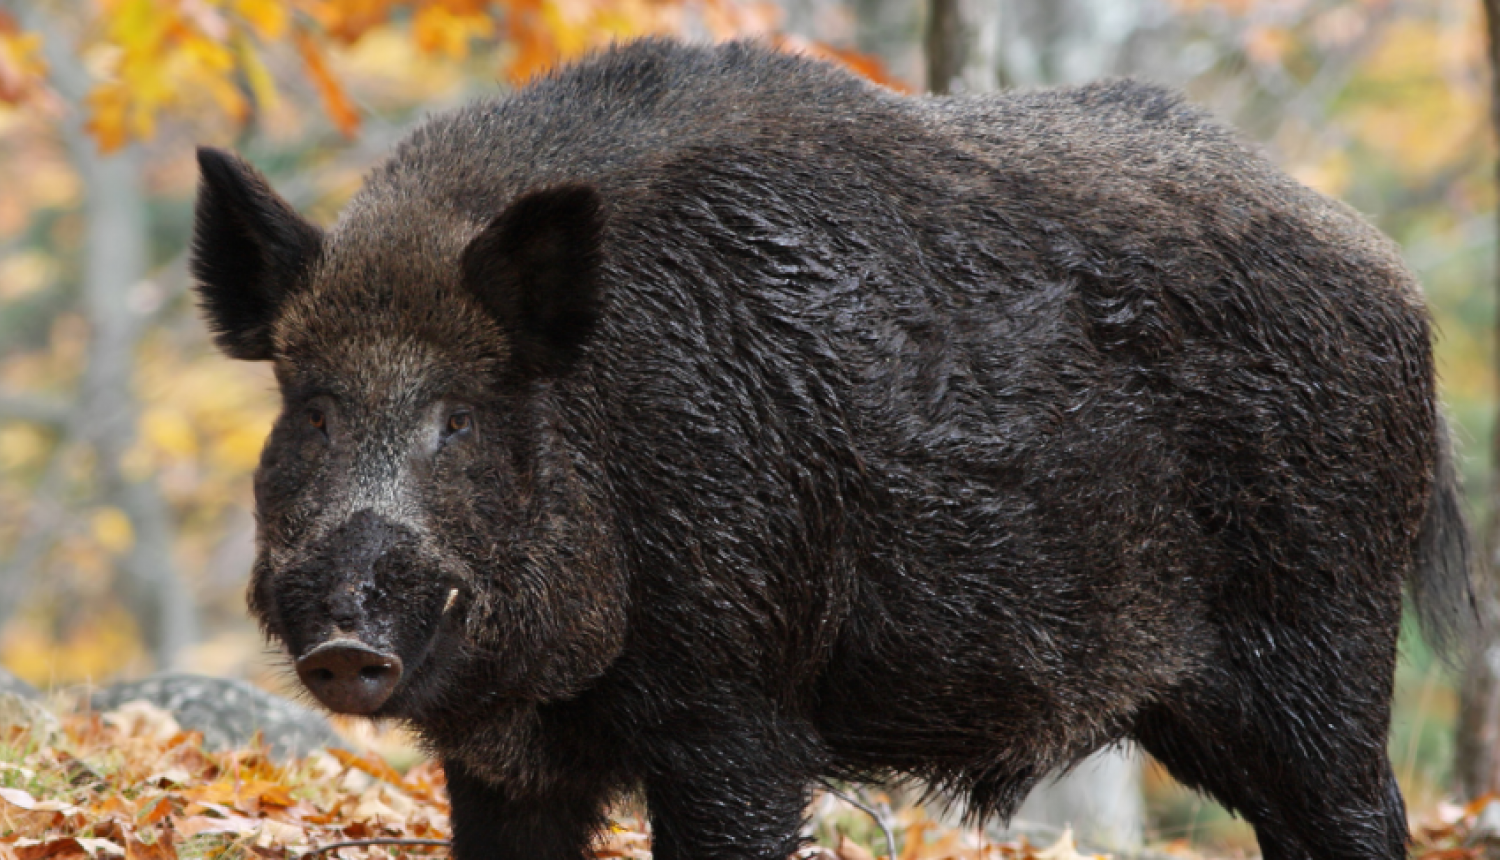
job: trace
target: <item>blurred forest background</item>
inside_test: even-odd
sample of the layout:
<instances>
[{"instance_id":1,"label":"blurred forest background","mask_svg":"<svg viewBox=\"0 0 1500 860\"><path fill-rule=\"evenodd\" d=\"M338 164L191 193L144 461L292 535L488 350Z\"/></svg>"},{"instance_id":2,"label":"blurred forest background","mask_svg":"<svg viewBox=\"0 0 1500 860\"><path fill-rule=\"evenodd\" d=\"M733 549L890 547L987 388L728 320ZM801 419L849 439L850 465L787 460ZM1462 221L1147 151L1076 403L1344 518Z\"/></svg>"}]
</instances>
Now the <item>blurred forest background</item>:
<instances>
[{"instance_id":1,"label":"blurred forest background","mask_svg":"<svg viewBox=\"0 0 1500 860\"><path fill-rule=\"evenodd\" d=\"M246 617L242 591L254 549L250 479L277 403L269 367L227 361L213 351L191 301L185 261L196 172L194 144L233 146L262 168L288 198L319 221L329 222L370 165L422 114L515 85L560 59L633 35L667 32L701 40L753 35L842 61L885 84L912 92L1027 87L1129 74L1179 87L1257 142L1300 181L1353 204L1399 242L1427 289L1442 334L1437 346L1446 401L1458 428L1475 523L1484 523L1494 399L1495 199L1484 16L1479 0L934 0L594 0L0 0L0 664L41 687L136 676L169 667L251 679L274 690L284 687L278 664ZM1433 804L1451 789L1456 683L1411 635L1400 674L1393 758L1413 808ZM1253 846L1253 841L1153 769L1145 781L1154 836L1191 832ZM928 19L945 8L967 14L969 55L947 70L927 61Z\"/></svg>"}]
</instances>

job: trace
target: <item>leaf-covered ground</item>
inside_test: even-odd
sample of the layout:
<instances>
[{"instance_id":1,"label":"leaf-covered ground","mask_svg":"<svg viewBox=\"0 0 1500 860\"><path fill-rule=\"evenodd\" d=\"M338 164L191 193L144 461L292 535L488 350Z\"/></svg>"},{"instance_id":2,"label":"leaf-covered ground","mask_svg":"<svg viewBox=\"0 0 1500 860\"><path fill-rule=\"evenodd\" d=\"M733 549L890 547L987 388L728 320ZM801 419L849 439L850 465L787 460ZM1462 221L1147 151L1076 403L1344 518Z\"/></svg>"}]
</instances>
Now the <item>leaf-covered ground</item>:
<instances>
[{"instance_id":1,"label":"leaf-covered ground","mask_svg":"<svg viewBox=\"0 0 1500 860\"><path fill-rule=\"evenodd\" d=\"M365 858L447 856L448 810L441 768L425 760L400 773L375 754L334 750L280 765L262 748L220 753L204 752L198 734L181 731L167 713L138 702L108 715L65 716L58 731L0 726L0 860L188 860L220 857L313 860L319 855L354 860ZM992 842L975 831L942 826L917 806L890 815L899 860L1084 860L1067 834L1048 847L1021 840ZM804 860L872 860L889 852L880 826L847 802L829 793L815 801L812 824L819 843L803 851ZM1458 860L1483 856L1470 831L1485 805L1481 800L1467 807L1445 807L1430 815L1431 823L1416 828L1413 855L1424 860ZM650 842L638 811L622 807L595 851L597 858L650 858ZM1151 852L1159 856L1199 858L1186 844L1174 843ZM426 840L431 844L360 844L334 848L338 843L397 839Z\"/></svg>"}]
</instances>

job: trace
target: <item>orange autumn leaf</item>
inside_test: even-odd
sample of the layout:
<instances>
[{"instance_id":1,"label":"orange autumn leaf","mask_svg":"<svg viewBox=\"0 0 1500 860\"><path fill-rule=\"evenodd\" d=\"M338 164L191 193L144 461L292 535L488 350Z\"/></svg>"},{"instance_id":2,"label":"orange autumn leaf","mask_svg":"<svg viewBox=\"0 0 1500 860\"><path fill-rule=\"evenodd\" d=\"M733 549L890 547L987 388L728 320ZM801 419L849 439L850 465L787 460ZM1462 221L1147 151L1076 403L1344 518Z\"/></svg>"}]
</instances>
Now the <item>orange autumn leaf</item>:
<instances>
[{"instance_id":1,"label":"orange autumn leaf","mask_svg":"<svg viewBox=\"0 0 1500 860\"><path fill-rule=\"evenodd\" d=\"M347 767L356 769L382 780L397 786L402 784L402 776L383 760L372 754L360 755L341 749L334 748L329 751L336 759Z\"/></svg>"},{"instance_id":2,"label":"orange autumn leaf","mask_svg":"<svg viewBox=\"0 0 1500 860\"><path fill-rule=\"evenodd\" d=\"M142 804L136 814L139 825L148 826L160 822L175 811L173 804L167 795L160 795Z\"/></svg>"},{"instance_id":3,"label":"orange autumn leaf","mask_svg":"<svg viewBox=\"0 0 1500 860\"><path fill-rule=\"evenodd\" d=\"M343 135L352 138L358 130L360 122L358 113L339 82L329 69L321 48L307 31L299 28L294 32L297 49L331 119Z\"/></svg>"},{"instance_id":4,"label":"orange autumn leaf","mask_svg":"<svg viewBox=\"0 0 1500 860\"><path fill-rule=\"evenodd\" d=\"M175 842L171 834L168 832L161 835L153 842L147 843L133 836L128 836L125 841L125 860L178 860Z\"/></svg>"},{"instance_id":5,"label":"orange autumn leaf","mask_svg":"<svg viewBox=\"0 0 1500 860\"><path fill-rule=\"evenodd\" d=\"M213 782L178 792L178 796L188 800L236 807L263 806L289 807L295 804L295 800L285 788L278 783L264 780L243 781L222 777Z\"/></svg>"},{"instance_id":6,"label":"orange autumn leaf","mask_svg":"<svg viewBox=\"0 0 1500 860\"><path fill-rule=\"evenodd\" d=\"M233 8L240 18L247 22L260 38L268 40L276 40L284 35L288 26L289 10L286 4L280 0L235 0Z\"/></svg>"},{"instance_id":7,"label":"orange autumn leaf","mask_svg":"<svg viewBox=\"0 0 1500 860\"><path fill-rule=\"evenodd\" d=\"M520 85L555 65L558 58L556 43L542 22L543 12L542 3L522 0L514 4L508 22L508 36L514 47L514 52L505 69L507 80Z\"/></svg>"},{"instance_id":8,"label":"orange autumn leaf","mask_svg":"<svg viewBox=\"0 0 1500 860\"><path fill-rule=\"evenodd\" d=\"M70 837L42 840L27 839L17 840L11 847L17 860L48 860L48 858L83 857L88 855L76 837Z\"/></svg>"},{"instance_id":9,"label":"orange autumn leaf","mask_svg":"<svg viewBox=\"0 0 1500 860\"><path fill-rule=\"evenodd\" d=\"M317 0L307 4L308 11L329 37L346 44L352 44L373 28L384 23L389 19L392 8L398 4L389 0Z\"/></svg>"},{"instance_id":10,"label":"orange autumn leaf","mask_svg":"<svg viewBox=\"0 0 1500 860\"><path fill-rule=\"evenodd\" d=\"M0 10L0 102L17 103L27 98L39 89L46 74L46 67L41 58L41 35L21 32L14 19Z\"/></svg>"},{"instance_id":11,"label":"orange autumn leaf","mask_svg":"<svg viewBox=\"0 0 1500 860\"><path fill-rule=\"evenodd\" d=\"M481 11L466 11L456 12L441 4L432 4L418 9L412 18L411 24L413 41L424 52L444 55L456 59L466 57L471 40L487 38L494 34L493 20Z\"/></svg>"},{"instance_id":12,"label":"orange autumn leaf","mask_svg":"<svg viewBox=\"0 0 1500 860\"><path fill-rule=\"evenodd\" d=\"M127 125L130 108L128 93L122 85L98 87L85 98L89 109L85 127L95 139L101 152L108 153L117 150L128 141Z\"/></svg>"}]
</instances>

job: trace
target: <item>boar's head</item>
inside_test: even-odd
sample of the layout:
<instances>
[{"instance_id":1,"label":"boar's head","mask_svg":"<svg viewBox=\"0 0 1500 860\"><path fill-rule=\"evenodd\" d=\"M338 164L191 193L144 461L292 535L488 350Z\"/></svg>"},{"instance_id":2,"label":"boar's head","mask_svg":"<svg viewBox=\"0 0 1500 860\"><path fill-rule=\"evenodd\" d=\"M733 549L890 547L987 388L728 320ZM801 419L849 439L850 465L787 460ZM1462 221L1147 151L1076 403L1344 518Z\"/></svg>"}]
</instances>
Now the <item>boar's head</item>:
<instances>
[{"instance_id":1,"label":"boar's head","mask_svg":"<svg viewBox=\"0 0 1500 860\"><path fill-rule=\"evenodd\" d=\"M203 310L222 350L234 358L273 363L283 402L256 475L257 555L249 591L250 607L269 635L283 643L301 679L316 698L335 711L436 722L484 702L538 703L574 695L607 668L622 648L627 598L606 520L595 511L600 477L591 473L575 397L563 406L557 389L585 384L577 367L598 319L602 217L597 191L578 184L537 189L508 201L490 223L454 212L382 207L377 174L337 226L325 232L299 216L252 167L228 153L202 149L192 265Z\"/></svg>"}]
</instances>

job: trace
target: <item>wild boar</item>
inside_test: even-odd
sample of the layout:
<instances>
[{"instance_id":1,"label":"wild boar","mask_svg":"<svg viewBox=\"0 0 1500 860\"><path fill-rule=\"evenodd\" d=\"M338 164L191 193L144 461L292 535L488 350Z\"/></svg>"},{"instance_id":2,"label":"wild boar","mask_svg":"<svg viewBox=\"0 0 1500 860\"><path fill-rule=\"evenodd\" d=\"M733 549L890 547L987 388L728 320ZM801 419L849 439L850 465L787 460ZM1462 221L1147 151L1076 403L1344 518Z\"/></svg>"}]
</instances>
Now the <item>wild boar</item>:
<instances>
[{"instance_id":1,"label":"wild boar","mask_svg":"<svg viewBox=\"0 0 1500 860\"><path fill-rule=\"evenodd\" d=\"M1349 209L1295 183L1205 114L1164 90L1131 81L977 98L920 99L893 94L824 64L743 44L701 48L648 40L611 49L517 91L429 118L393 150L327 231L302 218L238 157L204 148L192 263L206 320L229 357L273 363L284 404L255 479L259 534L249 605L315 697L335 711L408 720L441 757L449 779L458 860L582 858L619 792L644 791L657 859L785 858L795 850L811 786L821 779L916 778L966 800L973 815L1008 815L1037 781L1106 745L1131 741L1253 823L1266 858L1404 857L1404 808L1385 750L1404 582L1441 634L1462 615L1470 586L1459 492L1437 404L1425 299L1391 243Z\"/></svg>"}]
</instances>

